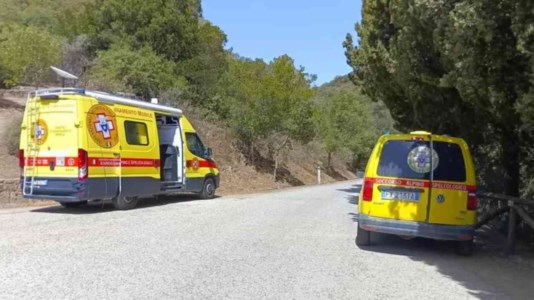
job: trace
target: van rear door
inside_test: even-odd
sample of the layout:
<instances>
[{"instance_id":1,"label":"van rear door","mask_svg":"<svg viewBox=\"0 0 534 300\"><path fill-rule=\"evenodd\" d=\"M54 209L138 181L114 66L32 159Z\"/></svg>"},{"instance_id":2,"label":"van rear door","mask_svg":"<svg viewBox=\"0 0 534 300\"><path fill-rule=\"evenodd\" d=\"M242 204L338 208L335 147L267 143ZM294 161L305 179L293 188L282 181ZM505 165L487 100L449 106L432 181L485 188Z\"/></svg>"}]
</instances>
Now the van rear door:
<instances>
[{"instance_id":1,"label":"van rear door","mask_svg":"<svg viewBox=\"0 0 534 300\"><path fill-rule=\"evenodd\" d=\"M409 135L396 135L386 137L377 150L378 159L374 159L374 165L370 165L364 184L362 200L372 203L363 206L369 208L367 212L370 216L400 220L421 222L426 221L428 205L430 181L431 150L430 145L430 135L417 136Z\"/></svg>"},{"instance_id":2,"label":"van rear door","mask_svg":"<svg viewBox=\"0 0 534 300\"><path fill-rule=\"evenodd\" d=\"M443 137L436 137L432 144L440 159L435 162L431 195L430 199L429 222L435 224L458 225L473 225L476 215L476 197L474 171L467 144L461 140Z\"/></svg>"},{"instance_id":3,"label":"van rear door","mask_svg":"<svg viewBox=\"0 0 534 300\"><path fill-rule=\"evenodd\" d=\"M50 182L45 178L78 178L78 129L79 123L77 109L77 101L68 99L37 99L37 114L32 115L31 107L26 109L25 130L22 137L24 144L31 145L33 140L37 144L38 152L31 151L27 145L24 152L29 167L26 176L31 176L43 178L34 182L34 187L47 186ZM29 124L28 120L35 122L35 124ZM31 168L35 162L36 168Z\"/></svg>"}]
</instances>

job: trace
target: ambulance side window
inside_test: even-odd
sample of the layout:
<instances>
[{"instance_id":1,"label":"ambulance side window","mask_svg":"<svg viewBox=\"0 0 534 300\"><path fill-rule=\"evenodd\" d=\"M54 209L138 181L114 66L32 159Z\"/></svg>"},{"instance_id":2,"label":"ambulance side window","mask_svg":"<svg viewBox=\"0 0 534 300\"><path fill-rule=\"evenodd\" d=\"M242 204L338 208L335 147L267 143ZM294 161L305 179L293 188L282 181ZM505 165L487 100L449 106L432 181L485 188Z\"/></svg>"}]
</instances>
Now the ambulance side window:
<instances>
[{"instance_id":1,"label":"ambulance side window","mask_svg":"<svg viewBox=\"0 0 534 300\"><path fill-rule=\"evenodd\" d=\"M126 140L129 145L138 145L145 146L149 144L149 140L148 135L147 126L145 123L130 121L125 121L124 124Z\"/></svg>"},{"instance_id":2,"label":"ambulance side window","mask_svg":"<svg viewBox=\"0 0 534 300\"><path fill-rule=\"evenodd\" d=\"M186 133L186 140L189 151L195 155L200 157L204 157L205 153L205 148L202 142L196 133Z\"/></svg>"}]
</instances>

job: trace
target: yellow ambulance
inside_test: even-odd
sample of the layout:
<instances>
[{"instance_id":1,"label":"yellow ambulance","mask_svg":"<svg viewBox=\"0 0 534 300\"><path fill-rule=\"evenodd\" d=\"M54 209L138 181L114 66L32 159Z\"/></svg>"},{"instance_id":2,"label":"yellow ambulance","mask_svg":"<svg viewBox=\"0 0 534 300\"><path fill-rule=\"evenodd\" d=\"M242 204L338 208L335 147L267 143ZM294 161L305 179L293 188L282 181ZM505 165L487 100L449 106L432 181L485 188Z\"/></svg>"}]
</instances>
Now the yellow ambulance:
<instances>
[{"instance_id":1,"label":"yellow ambulance","mask_svg":"<svg viewBox=\"0 0 534 300\"><path fill-rule=\"evenodd\" d=\"M375 232L398 235L404 237L421 237L442 240L458 240L458 253L469 256L472 252L474 230L477 214L477 206L475 172L474 166L468 146L463 139L433 134L423 131L417 131L409 134L383 135L375 145L367 165L358 204L359 218L356 245L370 245L370 232Z\"/></svg>"},{"instance_id":2,"label":"yellow ambulance","mask_svg":"<svg viewBox=\"0 0 534 300\"><path fill-rule=\"evenodd\" d=\"M192 125L179 109L104 93L75 88L37 90L29 95L21 127L19 162L21 169L21 186L23 197L33 199L51 199L59 202L66 207L75 207L93 200L111 200L117 209L130 209L135 207L139 198L173 194L185 192L198 194L202 198L213 198L219 183L219 171L212 157L211 149L205 147Z\"/></svg>"}]
</instances>

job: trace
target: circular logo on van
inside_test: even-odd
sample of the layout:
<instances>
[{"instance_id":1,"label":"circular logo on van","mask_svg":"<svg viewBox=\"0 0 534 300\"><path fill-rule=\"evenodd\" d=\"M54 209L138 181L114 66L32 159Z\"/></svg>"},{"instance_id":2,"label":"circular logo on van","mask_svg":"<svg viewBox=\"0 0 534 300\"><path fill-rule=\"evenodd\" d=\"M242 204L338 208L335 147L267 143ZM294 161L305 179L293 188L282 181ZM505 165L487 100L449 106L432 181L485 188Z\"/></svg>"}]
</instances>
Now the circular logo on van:
<instances>
[{"instance_id":1,"label":"circular logo on van","mask_svg":"<svg viewBox=\"0 0 534 300\"><path fill-rule=\"evenodd\" d=\"M439 158L437 153L434 149L430 149L427 145L421 145L411 150L408 154L407 162L410 168L415 172L424 174L430 172L431 168L431 163L433 166L433 170L435 170L439 163Z\"/></svg>"},{"instance_id":2,"label":"circular logo on van","mask_svg":"<svg viewBox=\"0 0 534 300\"><path fill-rule=\"evenodd\" d=\"M45 143L47 139L48 135L48 127L46 122L42 119L38 119L37 122L34 123L31 128L31 138L37 145L41 145Z\"/></svg>"},{"instance_id":3,"label":"circular logo on van","mask_svg":"<svg viewBox=\"0 0 534 300\"><path fill-rule=\"evenodd\" d=\"M191 161L191 166L194 170L198 170L199 168L199 160L197 158L193 158L192 163Z\"/></svg>"},{"instance_id":4,"label":"circular logo on van","mask_svg":"<svg viewBox=\"0 0 534 300\"><path fill-rule=\"evenodd\" d=\"M87 114L87 127L89 134L94 142L98 145L103 148L111 148L118 144L118 133L117 131L115 113L106 105L97 104L92 106L89 110Z\"/></svg>"}]
</instances>

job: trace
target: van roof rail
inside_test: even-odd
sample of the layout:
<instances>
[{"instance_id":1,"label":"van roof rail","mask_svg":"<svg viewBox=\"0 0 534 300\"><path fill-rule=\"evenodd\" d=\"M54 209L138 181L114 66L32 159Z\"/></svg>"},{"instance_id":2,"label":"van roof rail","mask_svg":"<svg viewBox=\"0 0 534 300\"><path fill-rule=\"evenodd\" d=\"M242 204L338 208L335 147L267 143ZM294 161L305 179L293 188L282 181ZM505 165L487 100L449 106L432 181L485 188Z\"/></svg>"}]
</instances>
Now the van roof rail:
<instances>
[{"instance_id":1,"label":"van roof rail","mask_svg":"<svg viewBox=\"0 0 534 300\"><path fill-rule=\"evenodd\" d=\"M30 93L31 98L32 97L36 96L49 95L64 95L81 94L85 94L85 89L81 88L49 88L47 89L41 89L37 90L34 92Z\"/></svg>"},{"instance_id":2,"label":"van roof rail","mask_svg":"<svg viewBox=\"0 0 534 300\"><path fill-rule=\"evenodd\" d=\"M30 97L53 95L83 95L95 98L103 102L137 107L155 111L161 113L174 116L179 116L183 115L182 110L175 108L158 104L151 103L124 97L116 96L105 92L84 90L84 88L50 88L48 89L43 89L30 93Z\"/></svg>"}]
</instances>

